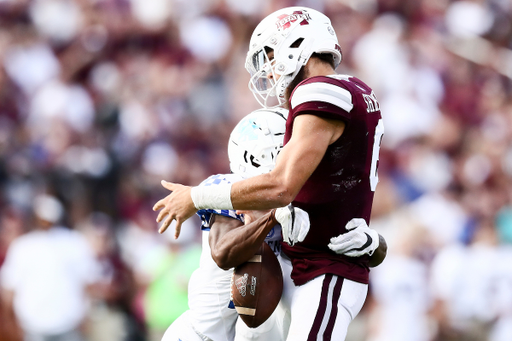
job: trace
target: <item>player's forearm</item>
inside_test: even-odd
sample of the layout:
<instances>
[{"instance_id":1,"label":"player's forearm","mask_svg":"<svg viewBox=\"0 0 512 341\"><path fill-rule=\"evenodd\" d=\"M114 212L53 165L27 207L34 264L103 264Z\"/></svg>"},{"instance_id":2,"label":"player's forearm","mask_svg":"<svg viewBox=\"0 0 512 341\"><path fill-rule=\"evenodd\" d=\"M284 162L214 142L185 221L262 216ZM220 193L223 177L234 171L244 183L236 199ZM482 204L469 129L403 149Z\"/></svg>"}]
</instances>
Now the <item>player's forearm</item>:
<instances>
[{"instance_id":1,"label":"player's forearm","mask_svg":"<svg viewBox=\"0 0 512 341\"><path fill-rule=\"evenodd\" d=\"M387 244L384 238L380 235L379 236L379 247L378 247L370 258L369 265L371 267L375 267L381 264L384 260L386 256L387 252Z\"/></svg>"},{"instance_id":2,"label":"player's forearm","mask_svg":"<svg viewBox=\"0 0 512 341\"><path fill-rule=\"evenodd\" d=\"M291 203L321 161L329 144L329 134L322 134L328 129L323 125L314 129L305 129L304 126L310 127L318 125L317 118L307 115L302 115L295 120L294 127L294 134L291 139L281 151L277 160L275 168L269 173L264 174L232 184L231 192L231 201L235 209L252 210L262 210L286 206ZM303 116L307 116L310 120L305 120ZM303 122L297 126L297 120Z\"/></svg>"},{"instance_id":3,"label":"player's forearm","mask_svg":"<svg viewBox=\"0 0 512 341\"><path fill-rule=\"evenodd\" d=\"M272 211L250 223L231 230L225 234L217 241L212 249L212 257L218 266L223 269L228 269L243 263L251 258L257 251L265 239L270 230L277 224L274 216L274 212Z\"/></svg>"},{"instance_id":4,"label":"player's forearm","mask_svg":"<svg viewBox=\"0 0 512 341\"><path fill-rule=\"evenodd\" d=\"M292 201L302 185L298 186L293 186L286 181L286 177L279 174L276 177L275 173L267 173L258 176L231 184L223 184L216 186L202 186L192 187L190 191L190 196L191 202L196 210L209 208L214 209L245 210L249 211L256 210L266 210L274 208L286 206Z\"/></svg>"},{"instance_id":5,"label":"player's forearm","mask_svg":"<svg viewBox=\"0 0 512 341\"><path fill-rule=\"evenodd\" d=\"M284 177L277 176L273 173L269 173L238 182L233 184L231 190L231 200L234 208L241 210L266 210L285 206L292 202L298 191L288 184Z\"/></svg>"}]
</instances>

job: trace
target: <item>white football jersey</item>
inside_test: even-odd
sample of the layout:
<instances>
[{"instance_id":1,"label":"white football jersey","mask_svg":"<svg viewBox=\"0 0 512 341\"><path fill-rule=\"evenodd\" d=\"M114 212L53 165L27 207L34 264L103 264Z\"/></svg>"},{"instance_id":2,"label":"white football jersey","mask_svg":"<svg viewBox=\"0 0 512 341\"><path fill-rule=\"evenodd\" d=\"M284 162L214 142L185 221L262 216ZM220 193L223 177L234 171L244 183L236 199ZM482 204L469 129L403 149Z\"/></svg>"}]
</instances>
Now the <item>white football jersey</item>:
<instances>
[{"instance_id":1,"label":"white football jersey","mask_svg":"<svg viewBox=\"0 0 512 341\"><path fill-rule=\"evenodd\" d=\"M233 269L225 270L219 268L212 258L209 242L210 220L212 214L220 215L243 221L243 216L239 215L233 210L217 210L205 209L197 212L202 221L202 251L199 268L193 273L190 279L188 289L188 301L190 309L187 313L189 324L199 336L215 340L233 340L235 335L235 326L238 315L230 298L230 291ZM232 183L242 180L243 178L235 174L212 175L198 186L213 186ZM276 254L280 255L282 238L280 225L275 225L268 234L265 240Z\"/></svg>"}]
</instances>

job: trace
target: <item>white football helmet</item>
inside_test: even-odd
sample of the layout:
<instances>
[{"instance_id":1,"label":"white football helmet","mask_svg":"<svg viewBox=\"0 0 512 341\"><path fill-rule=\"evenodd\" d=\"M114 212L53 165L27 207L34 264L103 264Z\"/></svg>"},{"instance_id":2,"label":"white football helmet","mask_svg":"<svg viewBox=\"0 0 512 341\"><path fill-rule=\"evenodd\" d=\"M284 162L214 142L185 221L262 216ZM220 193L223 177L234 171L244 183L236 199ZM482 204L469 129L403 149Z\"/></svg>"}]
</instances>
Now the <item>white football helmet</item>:
<instances>
[{"instance_id":1,"label":"white football helmet","mask_svg":"<svg viewBox=\"0 0 512 341\"><path fill-rule=\"evenodd\" d=\"M228 144L228 155L230 163L230 168L233 173L241 175L244 179L269 172L274 168L277 156L283 146L284 135L286 128L286 121L288 114L288 110L281 108L273 109L259 109L252 112L243 118L234 128L230 136Z\"/></svg>"},{"instance_id":2,"label":"white football helmet","mask_svg":"<svg viewBox=\"0 0 512 341\"><path fill-rule=\"evenodd\" d=\"M274 12L261 21L255 29L251 37L249 49L246 60L246 68L251 75L249 87L260 104L267 108L280 106L285 102L284 97L286 88L295 77L303 65L305 65L313 53L329 53L333 55L335 69L341 61L342 55L338 40L329 18L316 10L304 7L289 7ZM274 96L277 98L278 105L273 106L268 103L269 98ZM271 49L274 53L273 60L269 59L267 52ZM273 75L272 79L268 78L269 74Z\"/></svg>"}]
</instances>

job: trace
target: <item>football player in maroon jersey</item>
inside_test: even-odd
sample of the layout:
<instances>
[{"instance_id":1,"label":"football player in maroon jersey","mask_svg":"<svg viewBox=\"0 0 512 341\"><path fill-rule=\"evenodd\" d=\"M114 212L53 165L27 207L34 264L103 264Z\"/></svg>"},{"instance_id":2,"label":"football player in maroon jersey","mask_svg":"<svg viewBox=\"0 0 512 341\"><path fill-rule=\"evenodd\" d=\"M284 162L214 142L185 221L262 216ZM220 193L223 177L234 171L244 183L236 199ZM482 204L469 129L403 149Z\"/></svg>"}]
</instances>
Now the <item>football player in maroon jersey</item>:
<instances>
[{"instance_id":1,"label":"football player in maroon jersey","mask_svg":"<svg viewBox=\"0 0 512 341\"><path fill-rule=\"evenodd\" d=\"M249 210L262 210L285 206L291 203L307 212L310 219L310 230L303 241L294 240L293 222L281 223L284 237L283 252L289 260L291 275L296 287L290 300L291 322L288 340L344 339L348 325L361 309L366 297L368 287L369 267L379 264L385 258L386 244L382 237L368 227L374 194L378 182L377 169L380 144L384 129L379 104L372 89L362 81L352 76L335 74L335 70L341 60L341 50L329 19L320 12L305 7L290 7L270 14L257 26L252 36L245 66L251 74L250 87L258 101L265 107L285 105L289 110L283 149L272 172L211 190L163 182L163 186L173 192L155 204L154 210L161 210L156 221L163 221L160 232L165 231L173 219L177 221L175 237L179 236L181 224L199 209L206 208Z\"/></svg>"}]
</instances>

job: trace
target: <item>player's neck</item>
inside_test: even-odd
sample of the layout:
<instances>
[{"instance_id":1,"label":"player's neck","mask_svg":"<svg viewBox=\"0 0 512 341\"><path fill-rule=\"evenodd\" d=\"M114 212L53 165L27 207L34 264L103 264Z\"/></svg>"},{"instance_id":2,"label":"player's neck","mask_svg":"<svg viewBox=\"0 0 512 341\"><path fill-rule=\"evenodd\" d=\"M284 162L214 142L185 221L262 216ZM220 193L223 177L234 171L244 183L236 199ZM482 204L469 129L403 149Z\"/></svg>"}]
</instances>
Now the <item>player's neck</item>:
<instances>
[{"instance_id":1,"label":"player's neck","mask_svg":"<svg viewBox=\"0 0 512 341\"><path fill-rule=\"evenodd\" d=\"M335 71L330 64L326 63L315 58L311 58L306 65L305 75L307 79L308 78L318 76L327 76L332 75L337 73Z\"/></svg>"}]
</instances>

